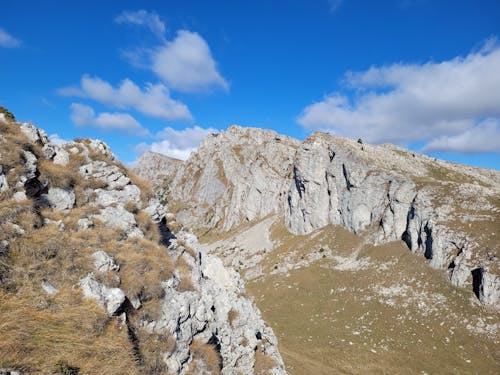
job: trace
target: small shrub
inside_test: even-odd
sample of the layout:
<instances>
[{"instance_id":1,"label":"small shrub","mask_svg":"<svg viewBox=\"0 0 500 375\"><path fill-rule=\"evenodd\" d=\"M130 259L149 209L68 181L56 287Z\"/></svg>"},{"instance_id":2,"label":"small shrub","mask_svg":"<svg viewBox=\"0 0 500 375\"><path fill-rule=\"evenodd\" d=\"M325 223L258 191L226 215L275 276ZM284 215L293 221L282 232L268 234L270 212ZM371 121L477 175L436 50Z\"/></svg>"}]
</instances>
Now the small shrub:
<instances>
[{"instance_id":1,"label":"small shrub","mask_svg":"<svg viewBox=\"0 0 500 375\"><path fill-rule=\"evenodd\" d=\"M0 106L0 113L4 114L5 119L9 121L14 122L16 121L15 116L6 108L2 106Z\"/></svg>"}]
</instances>

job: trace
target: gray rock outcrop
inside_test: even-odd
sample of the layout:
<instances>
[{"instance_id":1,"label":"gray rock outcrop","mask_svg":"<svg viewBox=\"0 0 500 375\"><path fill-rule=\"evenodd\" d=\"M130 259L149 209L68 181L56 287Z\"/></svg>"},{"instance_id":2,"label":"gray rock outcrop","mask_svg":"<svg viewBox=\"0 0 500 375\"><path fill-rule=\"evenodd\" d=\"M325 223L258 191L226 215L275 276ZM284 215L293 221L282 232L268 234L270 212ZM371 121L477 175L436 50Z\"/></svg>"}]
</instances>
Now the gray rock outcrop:
<instances>
[{"instance_id":1,"label":"gray rock outcrop","mask_svg":"<svg viewBox=\"0 0 500 375\"><path fill-rule=\"evenodd\" d=\"M271 213L282 212L295 151L299 145L299 141L280 135L273 131L235 126L231 126L227 131L211 135L202 141L199 150L188 159L177 172L170 186L169 203L171 207L178 206L177 219L186 227L203 231L215 228L225 231L244 223L264 217Z\"/></svg>"},{"instance_id":2,"label":"gray rock outcrop","mask_svg":"<svg viewBox=\"0 0 500 375\"><path fill-rule=\"evenodd\" d=\"M233 126L226 131L208 136L186 162L175 166L175 175L166 194L170 209L176 213L179 223L203 233L213 230L228 231L243 224L261 219L272 213L283 213L288 229L295 235L305 235L331 224L343 226L355 234L368 233L374 245L402 239L411 251L423 255L434 268L447 270L453 285L471 287L473 283L472 270L482 267L486 289L493 290L488 296L496 296L500 285L494 277L497 273L487 252L488 235L467 232L468 223L484 220L484 212L490 212L493 220L499 215L500 209L494 200L500 193L500 174L495 171L469 167L438 160L390 145L374 146L322 133L314 133L302 143L269 131ZM494 297L480 297L481 301L498 306L500 301ZM499 250L496 246L493 252L497 260ZM148 170L148 175L154 174L152 164ZM143 168L146 163L137 166Z\"/></svg>"}]
</instances>

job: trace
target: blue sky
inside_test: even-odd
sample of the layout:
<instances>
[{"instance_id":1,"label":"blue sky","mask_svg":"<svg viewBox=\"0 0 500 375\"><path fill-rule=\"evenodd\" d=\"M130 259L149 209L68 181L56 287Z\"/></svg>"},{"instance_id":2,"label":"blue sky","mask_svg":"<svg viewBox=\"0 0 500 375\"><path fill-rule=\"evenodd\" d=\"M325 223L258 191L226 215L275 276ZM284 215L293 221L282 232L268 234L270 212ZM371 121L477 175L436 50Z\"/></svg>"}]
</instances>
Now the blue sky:
<instances>
[{"instance_id":1,"label":"blue sky","mask_svg":"<svg viewBox=\"0 0 500 375\"><path fill-rule=\"evenodd\" d=\"M355 0L223 1L33 1L10 1L2 6L0 17L0 105L7 106L21 121L31 121L60 138L93 137L105 140L123 162L132 162L146 148L184 159L206 134L237 124L271 129L301 139L317 129L374 143L390 142L448 160L500 169L500 5L497 0L462 1L398 0L368 1Z\"/></svg>"}]
</instances>

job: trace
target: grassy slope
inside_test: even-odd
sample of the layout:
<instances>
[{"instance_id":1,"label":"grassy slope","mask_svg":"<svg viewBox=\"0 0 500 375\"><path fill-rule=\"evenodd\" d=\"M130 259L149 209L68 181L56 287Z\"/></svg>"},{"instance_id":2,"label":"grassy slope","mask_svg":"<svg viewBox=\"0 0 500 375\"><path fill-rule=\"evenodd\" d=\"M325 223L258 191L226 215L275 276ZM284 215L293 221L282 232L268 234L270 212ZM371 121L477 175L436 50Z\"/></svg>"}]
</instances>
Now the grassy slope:
<instances>
[{"instance_id":1,"label":"grassy slope","mask_svg":"<svg viewBox=\"0 0 500 375\"><path fill-rule=\"evenodd\" d=\"M332 372L350 374L376 374L423 373L456 374L467 373L496 374L500 365L499 336L480 334L481 327L500 323L500 315L478 305L470 291L458 289L452 286L441 271L431 269L421 258L410 253L401 241L377 247L363 244L362 240L340 228L331 226L306 237L294 237L283 232L283 225L275 225L273 235L282 239L282 243L264 262L264 276L248 283L248 290L254 297L265 318L273 328L280 341L280 349L290 374L331 374ZM275 264L279 264L294 250L295 262L322 248L330 248L334 253L310 265L284 273L271 274ZM337 270L339 264L349 269L348 260L355 248L359 249L358 259L362 259L361 266L357 269Z\"/></svg>"}]
</instances>

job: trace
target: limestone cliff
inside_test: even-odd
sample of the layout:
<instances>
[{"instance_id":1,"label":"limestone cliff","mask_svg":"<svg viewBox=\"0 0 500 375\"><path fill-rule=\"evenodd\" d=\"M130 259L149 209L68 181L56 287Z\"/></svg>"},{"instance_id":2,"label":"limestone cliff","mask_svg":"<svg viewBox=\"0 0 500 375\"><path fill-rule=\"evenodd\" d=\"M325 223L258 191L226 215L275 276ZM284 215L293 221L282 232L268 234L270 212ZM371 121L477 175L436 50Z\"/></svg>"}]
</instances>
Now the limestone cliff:
<instances>
[{"instance_id":1,"label":"limestone cliff","mask_svg":"<svg viewBox=\"0 0 500 375\"><path fill-rule=\"evenodd\" d=\"M197 151L183 165L177 166L168 198L181 223L202 233L212 230L227 231L245 223L261 219L272 213L282 213L289 231L297 235L305 235L331 224L341 225L355 234L368 233L374 245L402 239L410 250L427 258L432 267L446 270L453 284L473 289L478 298L485 304L500 307L500 282L498 228L500 221L500 172L469 167L438 160L390 145L374 146L322 133L315 133L302 142L268 131L233 126L226 131L207 137Z\"/></svg>"}]
</instances>

